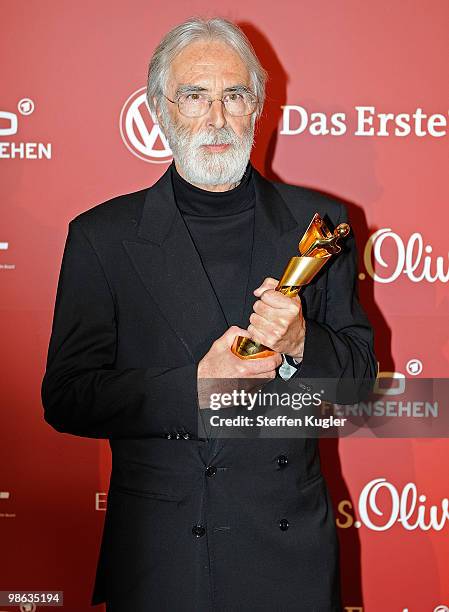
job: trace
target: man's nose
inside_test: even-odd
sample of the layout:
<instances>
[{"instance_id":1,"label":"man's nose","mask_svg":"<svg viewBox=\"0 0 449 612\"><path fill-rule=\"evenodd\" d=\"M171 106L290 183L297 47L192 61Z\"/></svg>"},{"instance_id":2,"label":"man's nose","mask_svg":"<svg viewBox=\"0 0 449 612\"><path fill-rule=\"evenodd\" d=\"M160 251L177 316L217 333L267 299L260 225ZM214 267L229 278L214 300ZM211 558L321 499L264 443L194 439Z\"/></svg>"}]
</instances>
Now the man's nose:
<instances>
[{"instance_id":1,"label":"man's nose","mask_svg":"<svg viewBox=\"0 0 449 612\"><path fill-rule=\"evenodd\" d=\"M226 123L226 119L224 115L224 106L220 99L215 99L210 106L208 113L207 120L208 126L213 126L217 129L222 128Z\"/></svg>"}]
</instances>

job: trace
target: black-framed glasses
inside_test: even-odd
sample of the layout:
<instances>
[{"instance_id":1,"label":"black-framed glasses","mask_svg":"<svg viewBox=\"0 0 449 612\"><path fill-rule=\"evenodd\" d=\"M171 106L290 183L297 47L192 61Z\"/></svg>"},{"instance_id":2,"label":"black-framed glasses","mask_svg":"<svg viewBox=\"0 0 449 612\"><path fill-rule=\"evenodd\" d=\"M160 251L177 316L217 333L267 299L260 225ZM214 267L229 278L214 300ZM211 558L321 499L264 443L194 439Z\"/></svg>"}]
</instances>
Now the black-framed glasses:
<instances>
[{"instance_id":1,"label":"black-framed glasses","mask_svg":"<svg viewBox=\"0 0 449 612\"><path fill-rule=\"evenodd\" d=\"M199 117L204 115L208 112L213 101L217 100L221 101L228 114L232 116L244 116L251 115L256 110L258 101L256 96L252 93L243 91L244 92L233 92L227 93L221 98L212 98L207 94L200 92L192 92L179 95L176 100L172 100L163 94L166 99L173 103L178 105L179 112L186 117Z\"/></svg>"}]
</instances>

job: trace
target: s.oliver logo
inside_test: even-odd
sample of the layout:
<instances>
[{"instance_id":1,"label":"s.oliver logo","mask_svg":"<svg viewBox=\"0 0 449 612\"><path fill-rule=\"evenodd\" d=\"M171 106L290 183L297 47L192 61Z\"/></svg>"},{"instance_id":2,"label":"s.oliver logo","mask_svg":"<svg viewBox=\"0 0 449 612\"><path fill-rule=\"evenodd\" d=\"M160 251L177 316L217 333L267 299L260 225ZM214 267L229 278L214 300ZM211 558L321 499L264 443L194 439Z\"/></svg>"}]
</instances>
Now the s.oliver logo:
<instances>
[{"instance_id":1,"label":"s.oliver logo","mask_svg":"<svg viewBox=\"0 0 449 612\"><path fill-rule=\"evenodd\" d=\"M364 251L364 263L366 271L377 283L391 283L398 279L401 274L405 274L409 280L415 283L425 281L432 283L439 281L445 283L449 281L449 259L441 256L433 257L431 245L425 245L421 234L417 232L413 233L405 244L402 238L390 228L381 228L371 235L366 244Z\"/></svg>"},{"instance_id":2,"label":"s.oliver logo","mask_svg":"<svg viewBox=\"0 0 449 612\"><path fill-rule=\"evenodd\" d=\"M144 87L133 92L123 105L120 115L120 133L124 144L131 153L143 161L154 163L162 163L171 162L172 154L168 143L149 107L146 98L146 88Z\"/></svg>"},{"instance_id":3,"label":"s.oliver logo","mask_svg":"<svg viewBox=\"0 0 449 612\"><path fill-rule=\"evenodd\" d=\"M443 498L439 505L426 506L427 498L425 494L418 494L416 483L408 482L400 491L384 477L371 480L365 485L360 494L358 504L358 520L354 516L352 502L348 500L342 500L338 505L339 515L336 522L339 528L360 527L364 526L373 531L387 531L397 524L407 531L419 530L424 531L441 531L449 521L449 498Z\"/></svg>"}]
</instances>

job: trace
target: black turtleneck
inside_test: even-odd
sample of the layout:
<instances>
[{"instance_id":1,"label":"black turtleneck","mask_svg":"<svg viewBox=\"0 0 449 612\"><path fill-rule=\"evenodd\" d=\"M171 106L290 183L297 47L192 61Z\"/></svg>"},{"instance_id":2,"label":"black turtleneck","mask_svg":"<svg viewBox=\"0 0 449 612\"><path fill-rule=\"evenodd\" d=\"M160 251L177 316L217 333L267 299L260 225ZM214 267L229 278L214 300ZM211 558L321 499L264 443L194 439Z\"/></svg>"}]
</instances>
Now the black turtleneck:
<instances>
[{"instance_id":1,"label":"black turtleneck","mask_svg":"<svg viewBox=\"0 0 449 612\"><path fill-rule=\"evenodd\" d=\"M171 165L171 174L175 200L188 229L219 302L229 325L237 324L242 314L249 272L253 242L255 196L252 167L250 161L240 182L235 188L222 192L213 192L198 187L185 180L178 172L173 161ZM243 322L245 327L249 322Z\"/></svg>"}]
</instances>

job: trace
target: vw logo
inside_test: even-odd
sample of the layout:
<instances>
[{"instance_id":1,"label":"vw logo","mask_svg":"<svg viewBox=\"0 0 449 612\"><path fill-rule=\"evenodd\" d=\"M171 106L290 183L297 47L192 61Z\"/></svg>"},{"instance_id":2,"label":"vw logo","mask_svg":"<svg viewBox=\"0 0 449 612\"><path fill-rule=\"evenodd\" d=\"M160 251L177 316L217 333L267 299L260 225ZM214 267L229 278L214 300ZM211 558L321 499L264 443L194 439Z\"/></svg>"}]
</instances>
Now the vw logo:
<instances>
[{"instance_id":1,"label":"vw logo","mask_svg":"<svg viewBox=\"0 0 449 612\"><path fill-rule=\"evenodd\" d=\"M146 98L146 88L143 87L131 94L124 104L120 114L120 131L121 137L125 145L131 153L140 159L146 162L157 163L166 163L171 161L172 155L169 145L167 141L149 108Z\"/></svg>"}]
</instances>

